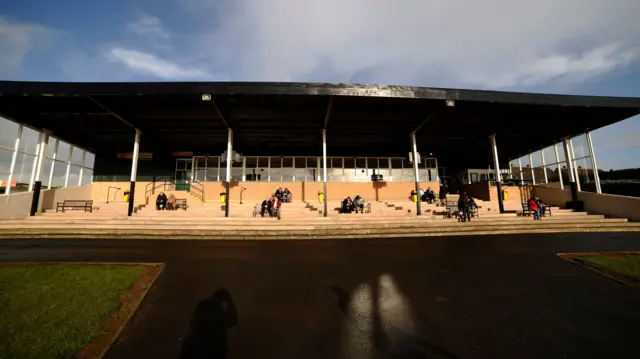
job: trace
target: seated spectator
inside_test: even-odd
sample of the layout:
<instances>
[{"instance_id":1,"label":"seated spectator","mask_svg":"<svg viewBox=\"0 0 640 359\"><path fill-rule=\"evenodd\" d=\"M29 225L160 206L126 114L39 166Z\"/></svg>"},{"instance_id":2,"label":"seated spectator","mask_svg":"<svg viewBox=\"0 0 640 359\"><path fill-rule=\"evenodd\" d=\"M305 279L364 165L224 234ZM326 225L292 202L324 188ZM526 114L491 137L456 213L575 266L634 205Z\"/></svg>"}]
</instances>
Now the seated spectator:
<instances>
[{"instance_id":1,"label":"seated spectator","mask_svg":"<svg viewBox=\"0 0 640 359\"><path fill-rule=\"evenodd\" d=\"M177 200L174 194L170 194L168 198L166 210L176 210L177 208Z\"/></svg>"},{"instance_id":2,"label":"seated spectator","mask_svg":"<svg viewBox=\"0 0 640 359\"><path fill-rule=\"evenodd\" d=\"M289 188L285 188L283 192L283 202L286 203L291 203L291 192L287 189Z\"/></svg>"},{"instance_id":3,"label":"seated spectator","mask_svg":"<svg viewBox=\"0 0 640 359\"><path fill-rule=\"evenodd\" d=\"M427 200L428 203L434 203L436 198L434 191L429 187L425 193Z\"/></svg>"},{"instance_id":4,"label":"seated spectator","mask_svg":"<svg viewBox=\"0 0 640 359\"><path fill-rule=\"evenodd\" d=\"M418 193L419 199L422 200L425 195L425 193L424 189L420 188L419 187Z\"/></svg>"},{"instance_id":5,"label":"seated spectator","mask_svg":"<svg viewBox=\"0 0 640 359\"><path fill-rule=\"evenodd\" d=\"M261 208L260 213L261 217L264 217L265 213L269 213L270 204L270 198L268 197L266 197L261 204Z\"/></svg>"},{"instance_id":6,"label":"seated spectator","mask_svg":"<svg viewBox=\"0 0 640 359\"><path fill-rule=\"evenodd\" d=\"M360 209L360 213L364 213L364 208L365 202L363 198L359 195L354 196L353 207L355 209L355 213L359 213L358 212Z\"/></svg>"},{"instance_id":7,"label":"seated spectator","mask_svg":"<svg viewBox=\"0 0 640 359\"><path fill-rule=\"evenodd\" d=\"M163 210L166 208L167 202L167 197L164 192L162 192L157 196L156 203L156 210Z\"/></svg>"},{"instance_id":8,"label":"seated spectator","mask_svg":"<svg viewBox=\"0 0 640 359\"><path fill-rule=\"evenodd\" d=\"M353 210L353 202L349 196L342 201L342 204L341 213L351 213Z\"/></svg>"},{"instance_id":9,"label":"seated spectator","mask_svg":"<svg viewBox=\"0 0 640 359\"><path fill-rule=\"evenodd\" d=\"M438 197L440 201L441 206L444 206L446 203L446 198L448 191L446 186L442 185L440 188L439 195Z\"/></svg>"},{"instance_id":10,"label":"seated spectator","mask_svg":"<svg viewBox=\"0 0 640 359\"><path fill-rule=\"evenodd\" d=\"M537 202L536 203L535 197L532 196L529 200L528 202L528 206L529 210L533 213L534 220L539 220L540 218L540 213Z\"/></svg>"},{"instance_id":11,"label":"seated spectator","mask_svg":"<svg viewBox=\"0 0 640 359\"><path fill-rule=\"evenodd\" d=\"M538 207L539 213L540 211L540 216L545 216L546 210L546 205L537 197L536 196L535 200Z\"/></svg>"},{"instance_id":12,"label":"seated spectator","mask_svg":"<svg viewBox=\"0 0 640 359\"><path fill-rule=\"evenodd\" d=\"M273 195L271 202L271 216L273 217L277 217L279 221L281 218L281 210L282 200L274 196Z\"/></svg>"},{"instance_id":13,"label":"seated spectator","mask_svg":"<svg viewBox=\"0 0 640 359\"><path fill-rule=\"evenodd\" d=\"M473 211L477 209L478 207L475 201L472 197L469 197L469 204L470 214L472 218L473 216Z\"/></svg>"}]
</instances>

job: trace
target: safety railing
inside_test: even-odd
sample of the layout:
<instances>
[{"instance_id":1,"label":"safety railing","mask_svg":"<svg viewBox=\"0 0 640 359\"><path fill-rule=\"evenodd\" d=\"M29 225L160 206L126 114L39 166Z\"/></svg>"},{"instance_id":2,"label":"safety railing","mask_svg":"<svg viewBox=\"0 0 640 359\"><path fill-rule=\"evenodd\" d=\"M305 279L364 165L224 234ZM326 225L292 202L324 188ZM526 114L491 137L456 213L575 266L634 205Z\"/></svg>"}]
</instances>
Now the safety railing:
<instances>
[{"instance_id":1,"label":"safety railing","mask_svg":"<svg viewBox=\"0 0 640 359\"><path fill-rule=\"evenodd\" d=\"M175 184L172 180L171 177L161 177L157 179L156 179L152 182L146 185L145 190L145 197L148 197L149 193L153 192L156 190L161 188L163 192L164 191L171 190L175 190Z\"/></svg>"},{"instance_id":2,"label":"safety railing","mask_svg":"<svg viewBox=\"0 0 640 359\"><path fill-rule=\"evenodd\" d=\"M203 203L205 200L205 198L204 185L197 181L193 180L189 182L190 193L201 200Z\"/></svg>"}]
</instances>

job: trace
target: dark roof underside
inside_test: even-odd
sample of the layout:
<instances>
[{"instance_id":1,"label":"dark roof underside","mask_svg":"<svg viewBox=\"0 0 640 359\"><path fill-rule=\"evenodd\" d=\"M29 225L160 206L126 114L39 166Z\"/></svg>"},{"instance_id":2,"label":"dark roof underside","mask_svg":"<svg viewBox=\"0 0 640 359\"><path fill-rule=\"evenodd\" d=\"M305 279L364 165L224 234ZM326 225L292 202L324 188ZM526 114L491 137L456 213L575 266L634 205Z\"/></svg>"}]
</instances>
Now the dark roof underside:
<instances>
[{"instance_id":1,"label":"dark roof underside","mask_svg":"<svg viewBox=\"0 0 640 359\"><path fill-rule=\"evenodd\" d=\"M117 117L121 118L143 131L141 151L165 150L188 151L218 155L226 149L227 129L214 104L234 131L234 150L249 155L321 155L321 134L331 97L333 102L328 115L327 144L329 156L405 156L410 149L409 134L426 120L425 124L417 134L418 150L425 156L432 152L443 166L483 168L492 163L489 136L496 133L501 163L555 143L564 137L582 133L587 129L596 129L638 114L640 99L552 95L368 85L260 83L59 83L0 82L0 115L33 127L51 130L55 136L97 152L131 152L134 130ZM201 100L204 93L213 95L213 103ZM444 100L456 100L455 107L446 107Z\"/></svg>"}]
</instances>

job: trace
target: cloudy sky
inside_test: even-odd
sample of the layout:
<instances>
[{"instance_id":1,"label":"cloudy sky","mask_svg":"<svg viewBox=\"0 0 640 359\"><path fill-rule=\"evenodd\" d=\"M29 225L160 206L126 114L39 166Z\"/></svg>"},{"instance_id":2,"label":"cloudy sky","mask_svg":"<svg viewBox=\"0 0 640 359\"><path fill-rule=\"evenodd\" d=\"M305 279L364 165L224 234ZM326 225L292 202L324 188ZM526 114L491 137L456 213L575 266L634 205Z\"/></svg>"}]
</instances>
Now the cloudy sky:
<instances>
[{"instance_id":1,"label":"cloudy sky","mask_svg":"<svg viewBox=\"0 0 640 359\"><path fill-rule=\"evenodd\" d=\"M640 97L640 28L638 24L639 0L483 0L267 0L115 0L103 1L65 0L51 1L0 1L0 78L15 80L79 81L307 81L368 83ZM601 169L640 167L640 118L637 117L595 132L594 139Z\"/></svg>"}]
</instances>

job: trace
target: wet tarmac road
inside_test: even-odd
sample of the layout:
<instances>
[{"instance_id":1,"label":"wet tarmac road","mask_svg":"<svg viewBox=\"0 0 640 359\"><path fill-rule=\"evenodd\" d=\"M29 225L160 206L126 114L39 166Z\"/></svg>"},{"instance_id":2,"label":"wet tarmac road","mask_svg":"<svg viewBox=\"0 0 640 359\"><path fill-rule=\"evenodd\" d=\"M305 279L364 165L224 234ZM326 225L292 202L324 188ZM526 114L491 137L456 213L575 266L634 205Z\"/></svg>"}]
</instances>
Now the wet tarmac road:
<instances>
[{"instance_id":1,"label":"wet tarmac road","mask_svg":"<svg viewBox=\"0 0 640 359\"><path fill-rule=\"evenodd\" d=\"M151 241L39 240L0 241L0 261L87 261L163 262L167 265L137 312L106 358L509 358L587 358L640 357L640 291L615 282L557 258L556 252L615 250L640 250L640 237L637 233L581 234L449 237L392 240L265 241Z\"/></svg>"}]
</instances>

